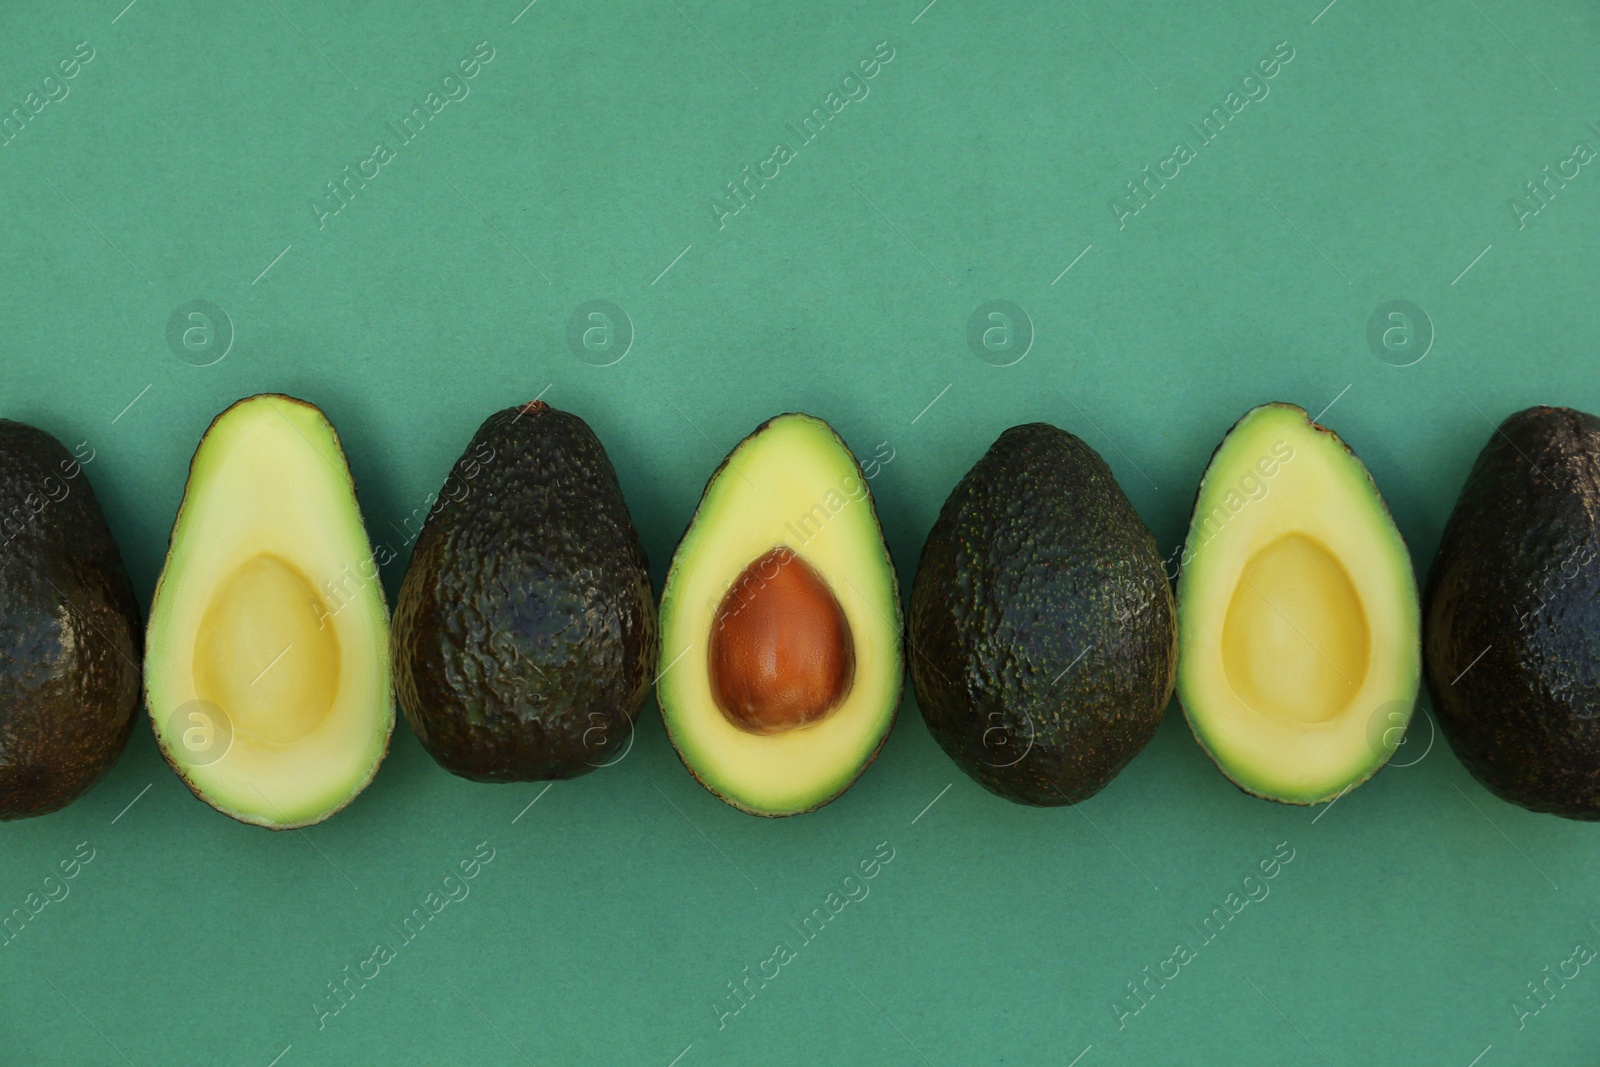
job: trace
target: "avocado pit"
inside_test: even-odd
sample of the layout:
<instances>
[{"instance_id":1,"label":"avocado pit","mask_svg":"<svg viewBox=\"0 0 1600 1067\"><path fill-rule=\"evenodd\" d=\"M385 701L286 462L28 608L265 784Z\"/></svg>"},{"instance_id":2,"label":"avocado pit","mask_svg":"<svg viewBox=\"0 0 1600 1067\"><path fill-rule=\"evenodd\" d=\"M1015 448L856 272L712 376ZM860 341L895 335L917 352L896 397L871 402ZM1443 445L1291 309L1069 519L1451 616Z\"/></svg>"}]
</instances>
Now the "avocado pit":
<instances>
[{"instance_id":1,"label":"avocado pit","mask_svg":"<svg viewBox=\"0 0 1600 1067\"><path fill-rule=\"evenodd\" d=\"M753 734L773 734L817 723L835 710L849 693L855 674L854 638L843 609L822 576L787 546L779 546L750 563L734 582L715 613L709 645L709 674L714 702L733 725Z\"/></svg>"}]
</instances>

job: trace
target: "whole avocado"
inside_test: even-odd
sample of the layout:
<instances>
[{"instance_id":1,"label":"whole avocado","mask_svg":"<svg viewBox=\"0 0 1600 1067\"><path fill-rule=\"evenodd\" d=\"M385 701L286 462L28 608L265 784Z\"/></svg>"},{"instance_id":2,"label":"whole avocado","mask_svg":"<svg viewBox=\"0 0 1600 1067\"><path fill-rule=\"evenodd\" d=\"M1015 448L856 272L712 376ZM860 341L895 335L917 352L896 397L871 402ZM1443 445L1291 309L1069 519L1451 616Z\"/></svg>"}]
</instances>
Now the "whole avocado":
<instances>
[{"instance_id":1,"label":"whole avocado","mask_svg":"<svg viewBox=\"0 0 1600 1067\"><path fill-rule=\"evenodd\" d=\"M949 495L926 541L912 587L909 620L912 682L929 731L959 767L990 791L1017 802L1041 806L1078 803L1102 789L1153 738L1172 692L1176 657L1173 599L1155 540L1101 457L1080 439L1050 424L1033 423L1007 429Z\"/></svg>"},{"instance_id":2,"label":"whole avocado","mask_svg":"<svg viewBox=\"0 0 1600 1067\"><path fill-rule=\"evenodd\" d=\"M128 742L140 703L142 636L137 604L121 555L81 466L94 456L73 455L47 432L12 420L0 420L0 819L15 819L58 811L82 794L116 761Z\"/></svg>"},{"instance_id":3,"label":"whole avocado","mask_svg":"<svg viewBox=\"0 0 1600 1067\"><path fill-rule=\"evenodd\" d=\"M583 419L537 401L498 412L482 424L439 494L417 540L400 589L394 616L392 646L396 692L403 712L422 743L443 767L467 779L494 782L571 778L587 773L630 744L636 715L652 684L658 653L658 626L646 558L606 451Z\"/></svg>"},{"instance_id":4,"label":"whole avocado","mask_svg":"<svg viewBox=\"0 0 1600 1067\"><path fill-rule=\"evenodd\" d=\"M1439 724L1459 759L1482 784L1502 798L1531 810L1583 820L1600 820L1600 532L1600 418L1568 408L1534 407L1508 417L1482 449L1449 519L1429 577L1425 617L1425 660Z\"/></svg>"}]
</instances>

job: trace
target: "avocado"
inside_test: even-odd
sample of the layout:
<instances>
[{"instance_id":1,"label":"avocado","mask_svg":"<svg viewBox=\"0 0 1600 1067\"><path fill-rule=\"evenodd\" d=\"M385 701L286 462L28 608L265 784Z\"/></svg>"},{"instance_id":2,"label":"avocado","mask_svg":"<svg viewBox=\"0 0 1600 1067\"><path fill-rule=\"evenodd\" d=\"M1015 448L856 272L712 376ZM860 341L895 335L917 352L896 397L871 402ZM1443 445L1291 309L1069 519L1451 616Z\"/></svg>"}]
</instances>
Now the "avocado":
<instances>
[{"instance_id":1,"label":"avocado","mask_svg":"<svg viewBox=\"0 0 1600 1067\"><path fill-rule=\"evenodd\" d=\"M407 720L426 749L448 771L471 780L493 782L573 778L602 765L631 741L634 722L652 683L659 647L653 594L645 555L610 460L597 437L582 418L536 401L500 411L484 421L447 478L417 538L397 599L392 643L397 694Z\"/></svg>"},{"instance_id":2,"label":"avocado","mask_svg":"<svg viewBox=\"0 0 1600 1067\"><path fill-rule=\"evenodd\" d=\"M1441 729L1462 763L1490 792L1530 810L1590 821L1600 820L1600 561L1600 418L1568 408L1534 407L1507 417L1480 452L1447 523L1427 584L1426 671Z\"/></svg>"},{"instance_id":3,"label":"avocado","mask_svg":"<svg viewBox=\"0 0 1600 1067\"><path fill-rule=\"evenodd\" d=\"M119 550L82 468L94 455L86 440L72 454L47 432L12 420L0 420L0 821L40 815L59 810L81 795L117 760L129 739L139 703L141 634L137 604Z\"/></svg>"},{"instance_id":4,"label":"avocado","mask_svg":"<svg viewBox=\"0 0 1600 1067\"><path fill-rule=\"evenodd\" d=\"M957 765L983 787L1014 802L1038 806L1074 805L1105 787L1153 738L1172 692L1176 643L1171 592L1155 540L1100 455L1079 438L1048 423L1034 423L1008 428L953 489L928 535L913 583L910 608L911 676L929 732Z\"/></svg>"},{"instance_id":5,"label":"avocado","mask_svg":"<svg viewBox=\"0 0 1600 1067\"><path fill-rule=\"evenodd\" d=\"M1271 403L1247 411L1216 449L1201 481L1180 565L1177 600L1180 646L1177 690L1194 737L1226 776L1246 793L1301 806L1334 799L1378 771L1398 746L1412 715L1420 677L1419 602L1409 553L1368 470L1341 439L1293 404Z\"/></svg>"},{"instance_id":6,"label":"avocado","mask_svg":"<svg viewBox=\"0 0 1600 1067\"><path fill-rule=\"evenodd\" d=\"M765 422L741 442L714 472L672 560L661 603L664 670L657 691L668 736L689 772L720 799L749 814L774 817L814 811L842 794L876 757L894 721L901 694L904 665L898 584L862 468L838 434L823 419L792 412Z\"/></svg>"},{"instance_id":7,"label":"avocado","mask_svg":"<svg viewBox=\"0 0 1600 1067\"><path fill-rule=\"evenodd\" d=\"M162 754L198 798L239 821L279 830L320 822L346 805L370 782L388 748L394 720L389 671L387 611L378 571L338 435L317 407L286 395L264 394L238 401L214 419L196 450L151 609L145 666L148 710Z\"/></svg>"}]
</instances>

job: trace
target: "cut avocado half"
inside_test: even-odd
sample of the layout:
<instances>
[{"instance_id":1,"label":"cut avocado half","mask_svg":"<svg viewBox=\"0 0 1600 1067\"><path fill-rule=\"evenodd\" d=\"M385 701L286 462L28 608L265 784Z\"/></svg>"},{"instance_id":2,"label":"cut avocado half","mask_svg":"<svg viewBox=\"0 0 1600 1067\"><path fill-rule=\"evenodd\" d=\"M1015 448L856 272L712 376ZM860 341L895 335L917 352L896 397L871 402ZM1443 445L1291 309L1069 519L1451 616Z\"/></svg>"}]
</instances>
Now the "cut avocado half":
<instances>
[{"instance_id":1,"label":"cut avocado half","mask_svg":"<svg viewBox=\"0 0 1600 1067\"><path fill-rule=\"evenodd\" d=\"M750 814L779 817L814 810L844 793L876 755L893 724L903 686L902 626L898 584L861 467L827 422L792 412L765 423L738 445L713 475L671 565L660 605L663 673L657 685L658 700L669 737L688 770L719 798Z\"/></svg>"},{"instance_id":2,"label":"cut avocado half","mask_svg":"<svg viewBox=\"0 0 1600 1067\"><path fill-rule=\"evenodd\" d=\"M1299 406L1274 402L1248 411L1217 448L1201 483L1182 559L1177 596L1179 641L1178 694L1194 736L1226 775L1245 792L1284 803L1311 804L1333 799L1376 773L1400 743L1414 706L1420 675L1419 600L1409 554L1367 469L1336 434L1313 422Z\"/></svg>"},{"instance_id":3,"label":"cut avocado half","mask_svg":"<svg viewBox=\"0 0 1600 1067\"><path fill-rule=\"evenodd\" d=\"M146 700L161 752L198 798L241 821L280 830L313 824L340 810L369 783L386 751L395 719L390 687L387 607L347 466L335 430L314 405L282 395L260 395L236 402L210 425L195 454L153 601L146 645Z\"/></svg>"}]
</instances>

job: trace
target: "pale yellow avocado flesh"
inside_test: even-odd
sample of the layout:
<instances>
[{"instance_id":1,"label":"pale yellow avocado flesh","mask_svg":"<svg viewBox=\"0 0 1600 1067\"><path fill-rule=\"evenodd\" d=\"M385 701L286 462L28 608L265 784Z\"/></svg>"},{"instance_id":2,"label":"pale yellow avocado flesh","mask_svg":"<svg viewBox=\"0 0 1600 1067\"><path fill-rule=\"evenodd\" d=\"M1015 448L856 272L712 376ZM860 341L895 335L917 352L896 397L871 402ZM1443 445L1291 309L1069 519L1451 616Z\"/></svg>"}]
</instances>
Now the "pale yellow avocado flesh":
<instances>
[{"instance_id":1,"label":"pale yellow avocado flesh","mask_svg":"<svg viewBox=\"0 0 1600 1067\"><path fill-rule=\"evenodd\" d=\"M1179 642L1178 695L1197 739L1228 776L1248 792L1275 800L1306 804L1330 799L1372 775L1392 754L1411 715L1420 676L1420 615L1409 554L1364 465L1332 433L1315 426L1297 406L1271 403L1246 414L1219 448L1205 474L1184 554L1178 587Z\"/></svg>"},{"instance_id":2,"label":"pale yellow avocado flesh","mask_svg":"<svg viewBox=\"0 0 1600 1067\"><path fill-rule=\"evenodd\" d=\"M1222 654L1227 677L1236 694L1257 712L1307 724L1329 721L1348 706L1366 678L1371 637L1361 599L1343 565L1319 542L1299 532L1283 535L1255 553L1242 570L1223 625Z\"/></svg>"},{"instance_id":3,"label":"pale yellow avocado flesh","mask_svg":"<svg viewBox=\"0 0 1600 1067\"><path fill-rule=\"evenodd\" d=\"M238 403L217 417L196 453L151 612L146 644L146 696L156 736L167 758L200 798L241 821L277 828L308 825L340 809L368 783L387 749L394 720L389 678L388 619L383 592L337 435L316 407L285 397L264 394Z\"/></svg>"},{"instance_id":4,"label":"pale yellow avocado flesh","mask_svg":"<svg viewBox=\"0 0 1600 1067\"><path fill-rule=\"evenodd\" d=\"M901 618L897 584L864 478L853 456L825 422L806 415L788 413L773 420L738 446L713 478L674 557L660 605L663 673L656 689L664 721L673 744L696 777L730 804L757 815L787 815L814 809L846 790L876 753L893 721L901 693L903 670ZM755 734L734 725L715 702L708 670L709 639L719 605L749 564L779 546L787 546L821 575L842 609L855 644L855 675L842 702L817 723L780 733Z\"/></svg>"}]
</instances>

